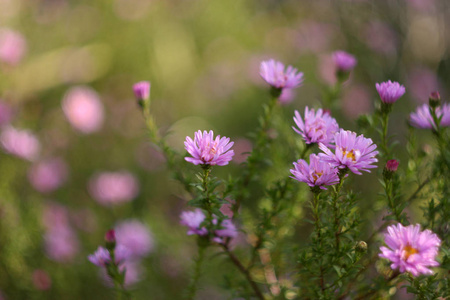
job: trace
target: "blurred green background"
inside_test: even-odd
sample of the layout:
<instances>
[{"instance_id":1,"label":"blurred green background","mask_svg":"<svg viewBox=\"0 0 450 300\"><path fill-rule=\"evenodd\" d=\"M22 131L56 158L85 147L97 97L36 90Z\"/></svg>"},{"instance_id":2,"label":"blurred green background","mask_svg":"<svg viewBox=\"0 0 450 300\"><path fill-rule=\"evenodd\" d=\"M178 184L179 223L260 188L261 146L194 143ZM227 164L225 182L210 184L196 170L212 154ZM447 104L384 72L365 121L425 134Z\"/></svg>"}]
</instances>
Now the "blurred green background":
<instances>
[{"instance_id":1,"label":"blurred green background","mask_svg":"<svg viewBox=\"0 0 450 300\"><path fill-rule=\"evenodd\" d=\"M333 114L342 128L356 130L355 120L360 114L373 112L376 98L375 83L391 79L406 85L407 94L395 105L389 129L403 142L408 114L419 104L427 102L429 93L437 89L446 100L450 78L450 2L443 0L340 1L236 0L0 0L0 54L5 32L12 30L23 39L9 51L23 50L16 60L0 59L0 98L7 121L1 121L2 131L12 127L32 132L40 142L40 152L32 160L11 155L12 150L0 152L0 299L111 299L113 295L99 274L97 267L87 261L87 256L103 243L103 233L123 220L136 219L143 223L151 233L154 244L150 253L140 261L142 267L137 282L130 286L136 299L179 299L189 281L191 261L196 252L195 238L185 236L186 229L179 225L179 215L189 199L180 185L170 178L161 154L149 143L143 119L132 92L132 85L139 80L151 80L152 109L161 132L171 131L169 143L183 153L183 140L198 130L213 130L236 141L235 153L247 152L251 147L248 134L255 129L262 104L268 100L268 88L259 75L259 62L272 57L305 73L304 85L295 91L293 101L283 106L282 111L290 125L295 110L303 111L305 106L320 107L322 95L336 82L331 52L342 49L356 56L358 64L343 89L340 110ZM139 185L139 193L131 202L105 207L96 201L87 186L98 172L116 172L122 170L133 173ZM97 95L103 109L103 119L96 130L85 134L70 124L63 111L62 102L73 87L86 88ZM41 193L30 182L30 169L38 163L56 157L65 162L67 177L57 188ZM223 284L223 275L233 268L223 260L211 258L206 269L198 299L229 299L232 294ZM49 214L69 227L69 254L62 259L55 259L49 252L46 237L52 226ZM357 178L356 183L368 201L376 198L377 182L366 174L364 179ZM239 172L238 162L214 172L218 177ZM431 143L431 137L420 133L421 144ZM397 148L399 157L404 156L406 151L402 145ZM248 244L242 236L242 247Z\"/></svg>"}]
</instances>

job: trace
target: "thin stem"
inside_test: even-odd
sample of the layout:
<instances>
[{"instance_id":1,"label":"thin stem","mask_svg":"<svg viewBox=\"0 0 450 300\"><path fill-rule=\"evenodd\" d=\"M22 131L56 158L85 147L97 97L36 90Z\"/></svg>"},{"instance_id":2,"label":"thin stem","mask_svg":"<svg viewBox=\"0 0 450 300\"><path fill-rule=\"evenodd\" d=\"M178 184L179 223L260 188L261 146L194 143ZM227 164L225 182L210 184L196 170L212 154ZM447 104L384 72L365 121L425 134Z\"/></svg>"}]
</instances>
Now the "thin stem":
<instances>
[{"instance_id":1,"label":"thin stem","mask_svg":"<svg viewBox=\"0 0 450 300\"><path fill-rule=\"evenodd\" d=\"M313 192L314 197L313 200L313 214L315 223L315 227L316 235L321 249L322 247L321 229L320 218L319 201L320 195L320 191L316 191L318 192ZM326 290L325 289L324 280L324 272L322 264L322 260L320 260L319 263L320 264L319 271L320 272L319 277L319 283L322 291Z\"/></svg>"},{"instance_id":2,"label":"thin stem","mask_svg":"<svg viewBox=\"0 0 450 300\"><path fill-rule=\"evenodd\" d=\"M196 294L197 290L198 283L201 275L201 267L204 260L206 249L206 245L199 243L198 253L198 257L195 262L194 273L193 279L192 280L188 288L188 294L187 299L189 300L193 300Z\"/></svg>"},{"instance_id":3,"label":"thin stem","mask_svg":"<svg viewBox=\"0 0 450 300\"><path fill-rule=\"evenodd\" d=\"M341 231L340 224L339 209L338 204L339 194L345 179L345 175L349 172L348 168L347 168L340 170L339 175L340 182L339 183L335 188L334 192L333 201L334 221L335 229L335 237L336 249L339 253L340 245L340 237Z\"/></svg>"},{"instance_id":4,"label":"thin stem","mask_svg":"<svg viewBox=\"0 0 450 300\"><path fill-rule=\"evenodd\" d=\"M264 296L258 286L254 281L248 269L246 269L236 256L230 251L227 245L222 244L221 246L222 246L224 250L227 254L232 262L245 277L249 283L258 299L263 300L265 299Z\"/></svg>"},{"instance_id":5,"label":"thin stem","mask_svg":"<svg viewBox=\"0 0 450 300\"><path fill-rule=\"evenodd\" d=\"M389 154L388 141L388 133L387 135L388 130L388 126L389 118L388 119L389 114L388 112L384 112L382 116L382 146L381 144L384 153L387 158Z\"/></svg>"}]
</instances>

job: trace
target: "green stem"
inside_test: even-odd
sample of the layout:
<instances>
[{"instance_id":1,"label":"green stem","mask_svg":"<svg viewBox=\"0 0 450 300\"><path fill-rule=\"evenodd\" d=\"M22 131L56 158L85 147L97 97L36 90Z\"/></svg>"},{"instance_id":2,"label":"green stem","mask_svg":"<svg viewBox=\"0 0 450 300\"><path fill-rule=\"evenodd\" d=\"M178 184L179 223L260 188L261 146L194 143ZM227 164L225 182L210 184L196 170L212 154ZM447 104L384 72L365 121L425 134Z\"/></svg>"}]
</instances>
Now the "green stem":
<instances>
[{"instance_id":1,"label":"green stem","mask_svg":"<svg viewBox=\"0 0 450 300\"><path fill-rule=\"evenodd\" d=\"M194 275L190 284L188 288L188 294L187 299L189 300L193 300L196 294L197 290L198 283L201 275L201 267L204 260L206 249L206 245L199 243L198 254L198 256L195 262L194 271Z\"/></svg>"},{"instance_id":2,"label":"green stem","mask_svg":"<svg viewBox=\"0 0 450 300\"><path fill-rule=\"evenodd\" d=\"M382 149L385 155L385 157L388 157L389 153L388 142L388 136L387 132L388 132L389 113L387 112L383 112L382 119Z\"/></svg>"},{"instance_id":3,"label":"green stem","mask_svg":"<svg viewBox=\"0 0 450 300\"><path fill-rule=\"evenodd\" d=\"M335 237L336 249L339 253L340 245L340 236L341 232L340 223L339 211L338 202L340 191L344 182L345 178L345 174L346 175L350 169L346 168L345 169L341 169L339 173L339 180L340 178L339 184L335 187L333 199L334 222L335 228Z\"/></svg>"},{"instance_id":4,"label":"green stem","mask_svg":"<svg viewBox=\"0 0 450 300\"><path fill-rule=\"evenodd\" d=\"M313 213L315 224L315 230L318 242L320 246L321 249L322 247L321 227L320 220L320 214L319 205L320 191L313 191L314 198L313 199ZM319 268L319 283L322 291L326 290L325 289L324 278L324 272L322 264L322 260L320 260L319 263L320 267Z\"/></svg>"}]
</instances>

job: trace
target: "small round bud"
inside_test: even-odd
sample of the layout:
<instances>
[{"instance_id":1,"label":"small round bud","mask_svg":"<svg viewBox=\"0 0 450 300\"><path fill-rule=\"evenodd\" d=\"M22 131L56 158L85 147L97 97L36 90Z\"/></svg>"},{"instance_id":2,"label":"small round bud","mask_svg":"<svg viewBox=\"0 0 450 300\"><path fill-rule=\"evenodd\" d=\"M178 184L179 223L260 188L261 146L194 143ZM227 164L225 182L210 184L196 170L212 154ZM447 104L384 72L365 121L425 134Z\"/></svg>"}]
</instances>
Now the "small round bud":
<instances>
[{"instance_id":1,"label":"small round bud","mask_svg":"<svg viewBox=\"0 0 450 300\"><path fill-rule=\"evenodd\" d=\"M388 161L387 162L385 167L387 171L392 172L396 172L398 168L399 164L399 162L397 160L393 159Z\"/></svg>"},{"instance_id":2,"label":"small round bud","mask_svg":"<svg viewBox=\"0 0 450 300\"><path fill-rule=\"evenodd\" d=\"M441 101L441 99L440 95L438 91L435 91L431 93L429 97L429 103L430 107L435 108L439 106Z\"/></svg>"},{"instance_id":3,"label":"small round bud","mask_svg":"<svg viewBox=\"0 0 450 300\"><path fill-rule=\"evenodd\" d=\"M366 242L364 241L360 241L356 243L355 247L355 251L360 253L364 253L367 252L368 246Z\"/></svg>"},{"instance_id":4,"label":"small round bud","mask_svg":"<svg viewBox=\"0 0 450 300\"><path fill-rule=\"evenodd\" d=\"M150 86L151 88L150 82L146 81L142 81L133 85L133 88L134 94L140 106L143 106L144 101L148 100L150 96Z\"/></svg>"},{"instance_id":5,"label":"small round bud","mask_svg":"<svg viewBox=\"0 0 450 300\"><path fill-rule=\"evenodd\" d=\"M116 242L115 231L112 229L111 229L106 232L105 237L106 248L109 250L111 250L115 248Z\"/></svg>"}]
</instances>

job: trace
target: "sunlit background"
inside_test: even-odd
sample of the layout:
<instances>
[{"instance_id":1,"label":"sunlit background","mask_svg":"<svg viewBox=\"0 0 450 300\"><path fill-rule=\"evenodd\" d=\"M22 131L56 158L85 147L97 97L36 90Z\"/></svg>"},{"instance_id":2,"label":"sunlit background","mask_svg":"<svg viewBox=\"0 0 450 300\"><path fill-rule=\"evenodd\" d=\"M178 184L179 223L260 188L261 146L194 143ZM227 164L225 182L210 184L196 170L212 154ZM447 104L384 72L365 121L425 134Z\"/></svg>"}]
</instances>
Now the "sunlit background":
<instances>
[{"instance_id":1,"label":"sunlit background","mask_svg":"<svg viewBox=\"0 0 450 300\"><path fill-rule=\"evenodd\" d=\"M259 64L263 59L274 58L299 69L305 74L304 85L285 98L283 111L289 123L296 109L303 112L305 106L320 107L322 94L336 83L335 70L331 53L342 49L356 56L358 64L343 88L339 111L333 114L343 128L356 130L355 121L360 114L373 112L376 96L375 83L392 79L405 85L407 93L393 110L390 129L403 141L408 114L419 104L427 102L429 93L437 89L446 100L450 78L450 2L445 0L340 1L234 0L0 0L0 139L2 147L0 161L0 299L111 299L113 295L105 275L86 259L103 241L103 234L110 228L116 227L118 238L135 245L139 252L127 266L127 285L136 299L180 299L189 281L191 261L196 252L195 238L186 236L186 228L179 225L179 214L186 209L188 197L166 169L164 158L149 141L141 112L132 94L132 85L139 80L151 80L152 110L161 133L170 132L169 143L183 154L183 140L198 130L212 130L235 141L236 158L232 164L217 171L215 175L226 176L237 172L252 144L248 134L254 130L264 102L268 99L268 88L259 75ZM219 257L212 257L207 264L198 299L228 299L233 296L224 284L223 274L232 267ZM376 199L377 180L358 180L359 188L369 200ZM237 242L244 249L248 243L243 233ZM430 137L420 136L425 151ZM404 155L405 149L398 146L398 157Z\"/></svg>"}]
</instances>

